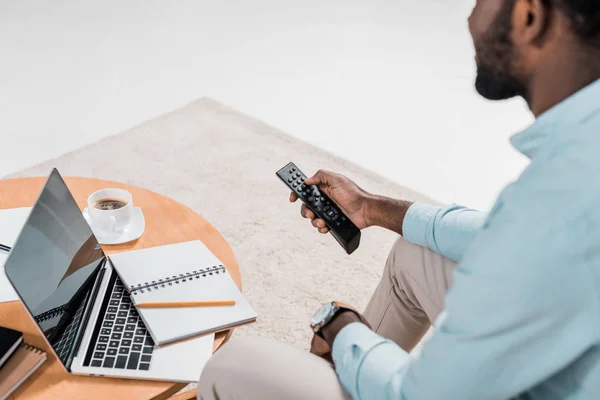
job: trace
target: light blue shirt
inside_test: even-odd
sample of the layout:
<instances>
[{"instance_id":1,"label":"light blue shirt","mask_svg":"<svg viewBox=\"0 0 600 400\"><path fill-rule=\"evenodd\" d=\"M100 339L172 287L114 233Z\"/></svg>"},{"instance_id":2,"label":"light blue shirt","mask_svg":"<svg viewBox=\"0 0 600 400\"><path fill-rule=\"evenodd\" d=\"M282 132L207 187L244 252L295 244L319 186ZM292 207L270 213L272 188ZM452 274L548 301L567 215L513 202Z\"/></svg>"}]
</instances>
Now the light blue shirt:
<instances>
[{"instance_id":1,"label":"light blue shirt","mask_svg":"<svg viewBox=\"0 0 600 400\"><path fill-rule=\"evenodd\" d=\"M530 164L517 181L505 188L489 214L454 206L443 208L419 204L410 207L403 225L404 237L412 243L427 247L459 262L454 275L454 284L445 297L445 310L435 323L435 332L420 352L409 355L394 343L379 336L361 324L351 324L343 329L334 342L333 356L340 381L354 399L454 400L511 399L552 400L557 399L600 400L600 82L598 80L540 116L530 128L512 138L514 147L531 159Z\"/></svg>"}]
</instances>

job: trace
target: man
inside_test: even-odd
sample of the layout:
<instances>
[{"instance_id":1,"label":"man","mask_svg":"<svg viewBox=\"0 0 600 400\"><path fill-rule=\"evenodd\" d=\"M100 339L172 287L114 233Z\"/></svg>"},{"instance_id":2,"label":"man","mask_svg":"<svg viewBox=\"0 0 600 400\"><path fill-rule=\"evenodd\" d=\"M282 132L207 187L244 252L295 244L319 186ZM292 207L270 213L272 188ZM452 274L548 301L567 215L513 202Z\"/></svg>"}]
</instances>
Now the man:
<instances>
[{"instance_id":1,"label":"man","mask_svg":"<svg viewBox=\"0 0 600 400\"><path fill-rule=\"evenodd\" d=\"M477 53L478 74L475 88L486 98L494 100L523 96L537 120L533 126L512 138L512 144L532 161L518 180L503 191L489 215L456 206L443 208L403 202L370 195L342 176L321 171L306 183L317 184L332 197L360 228L379 224L403 235L392 250L381 281L363 316L343 305L331 304L314 317L315 336L312 351L323 358L259 338L234 340L215 355L200 378L198 394L200 399L433 399L600 399L600 186L600 3L596 0L479 0L468 22ZM435 332L418 354L408 354L434 321ZM303 207L301 212L323 233L327 233L324 223ZM334 368L325 360L331 347Z\"/></svg>"}]
</instances>

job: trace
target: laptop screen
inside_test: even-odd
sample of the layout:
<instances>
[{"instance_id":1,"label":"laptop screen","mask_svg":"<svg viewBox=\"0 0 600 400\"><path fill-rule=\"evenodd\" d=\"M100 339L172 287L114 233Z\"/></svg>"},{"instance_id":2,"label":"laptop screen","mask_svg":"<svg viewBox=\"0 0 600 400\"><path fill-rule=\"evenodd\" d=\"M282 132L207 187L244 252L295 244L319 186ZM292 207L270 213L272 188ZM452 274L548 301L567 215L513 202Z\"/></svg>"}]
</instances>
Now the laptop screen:
<instances>
[{"instance_id":1,"label":"laptop screen","mask_svg":"<svg viewBox=\"0 0 600 400\"><path fill-rule=\"evenodd\" d=\"M6 274L25 305L65 366L73 352L78 334L83 322L83 314L89 299L98 273L105 262L105 255L58 171L54 169L51 173L20 234L5 264Z\"/></svg>"}]
</instances>

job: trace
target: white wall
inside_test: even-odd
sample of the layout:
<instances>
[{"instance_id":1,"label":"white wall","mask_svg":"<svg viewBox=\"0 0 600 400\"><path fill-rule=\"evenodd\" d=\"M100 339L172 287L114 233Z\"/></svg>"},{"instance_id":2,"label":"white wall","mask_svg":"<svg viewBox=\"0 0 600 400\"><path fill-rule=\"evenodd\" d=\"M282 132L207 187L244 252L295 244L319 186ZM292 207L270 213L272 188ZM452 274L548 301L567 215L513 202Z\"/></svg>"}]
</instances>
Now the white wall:
<instances>
[{"instance_id":1,"label":"white wall","mask_svg":"<svg viewBox=\"0 0 600 400\"><path fill-rule=\"evenodd\" d=\"M0 100L1 176L81 146L178 107L206 95L438 199L459 202L483 208L488 206L502 185L515 176L525 163L508 144L507 138L532 121L521 100L495 104L480 99L473 90L474 67L472 46L465 21L475 0L295 0L181 0L177 1L139 0L82 1L0 0Z\"/></svg>"}]
</instances>

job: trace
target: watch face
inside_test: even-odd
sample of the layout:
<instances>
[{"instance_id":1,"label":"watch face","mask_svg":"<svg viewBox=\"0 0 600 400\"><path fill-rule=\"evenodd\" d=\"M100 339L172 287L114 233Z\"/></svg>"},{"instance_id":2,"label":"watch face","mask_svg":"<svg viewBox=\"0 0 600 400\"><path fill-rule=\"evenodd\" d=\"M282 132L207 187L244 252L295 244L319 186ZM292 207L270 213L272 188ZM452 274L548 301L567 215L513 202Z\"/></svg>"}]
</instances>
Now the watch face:
<instances>
[{"instance_id":1,"label":"watch face","mask_svg":"<svg viewBox=\"0 0 600 400\"><path fill-rule=\"evenodd\" d=\"M316 312L311 321L311 326L315 326L324 322L325 322L332 312L334 307L332 303L328 303L324 305Z\"/></svg>"}]
</instances>

